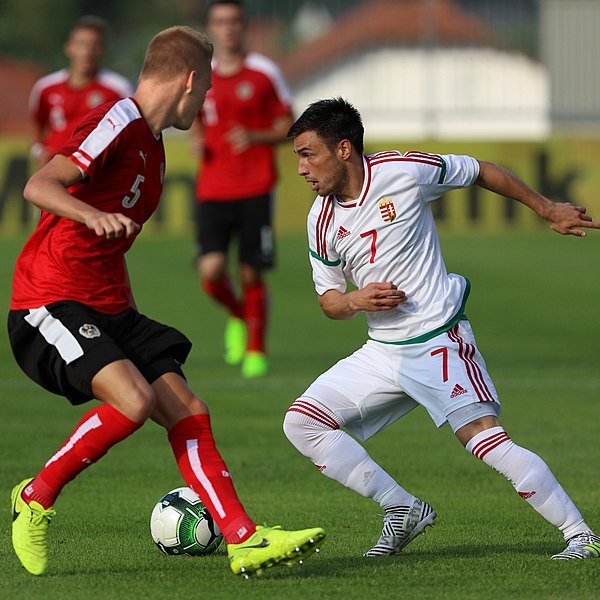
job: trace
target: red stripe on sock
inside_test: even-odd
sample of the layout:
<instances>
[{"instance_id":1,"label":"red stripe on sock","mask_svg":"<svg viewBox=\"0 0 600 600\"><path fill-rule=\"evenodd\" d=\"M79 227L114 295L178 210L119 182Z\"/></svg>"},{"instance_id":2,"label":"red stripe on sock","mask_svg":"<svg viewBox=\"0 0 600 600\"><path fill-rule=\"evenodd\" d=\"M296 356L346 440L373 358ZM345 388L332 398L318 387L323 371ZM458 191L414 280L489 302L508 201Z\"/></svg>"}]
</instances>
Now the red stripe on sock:
<instances>
[{"instance_id":1,"label":"red stripe on sock","mask_svg":"<svg viewBox=\"0 0 600 600\"><path fill-rule=\"evenodd\" d=\"M483 460L486 454L500 445L505 442L510 440L510 437L503 431L489 437L482 441L477 443L473 448L472 453L477 457Z\"/></svg>"},{"instance_id":2,"label":"red stripe on sock","mask_svg":"<svg viewBox=\"0 0 600 600\"><path fill-rule=\"evenodd\" d=\"M340 428L340 426L333 417L308 402L296 401L289 407L288 411L301 413L314 419L321 423L325 426L335 430Z\"/></svg>"}]
</instances>

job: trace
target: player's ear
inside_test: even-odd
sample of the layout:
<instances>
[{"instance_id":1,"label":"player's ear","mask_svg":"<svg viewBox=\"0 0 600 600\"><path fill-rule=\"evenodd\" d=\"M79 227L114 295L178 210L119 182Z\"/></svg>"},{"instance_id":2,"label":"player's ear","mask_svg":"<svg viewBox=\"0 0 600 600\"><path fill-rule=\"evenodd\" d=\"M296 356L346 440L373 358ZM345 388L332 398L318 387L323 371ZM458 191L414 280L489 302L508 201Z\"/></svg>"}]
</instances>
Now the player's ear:
<instances>
[{"instance_id":1,"label":"player's ear","mask_svg":"<svg viewBox=\"0 0 600 600\"><path fill-rule=\"evenodd\" d=\"M186 93L189 94L192 92L196 77L197 77L197 71L193 70L188 73L188 75L186 80L185 89Z\"/></svg>"},{"instance_id":2,"label":"player's ear","mask_svg":"<svg viewBox=\"0 0 600 600\"><path fill-rule=\"evenodd\" d=\"M339 157L343 160L348 160L352 153L352 145L350 141L346 139L342 139L338 144L337 148Z\"/></svg>"}]
</instances>

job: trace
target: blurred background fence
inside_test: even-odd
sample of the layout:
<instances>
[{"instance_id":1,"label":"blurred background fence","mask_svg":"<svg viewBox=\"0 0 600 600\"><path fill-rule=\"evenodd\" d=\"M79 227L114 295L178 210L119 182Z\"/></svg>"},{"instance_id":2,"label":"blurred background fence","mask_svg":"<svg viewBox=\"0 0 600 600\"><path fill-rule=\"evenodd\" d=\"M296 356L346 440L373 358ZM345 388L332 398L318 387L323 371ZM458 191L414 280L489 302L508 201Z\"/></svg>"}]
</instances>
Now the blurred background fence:
<instances>
[{"instance_id":1,"label":"blurred background fence","mask_svg":"<svg viewBox=\"0 0 600 600\"><path fill-rule=\"evenodd\" d=\"M250 21L248 46L274 58L281 65L292 89L296 114L316 99L340 94L353 102L364 116L369 150L396 148L465 153L506 165L556 200L585 203L600 214L600 202L595 198L600 185L600 173L594 161L600 149L600 78L596 72L600 54L600 0L245 0ZM19 195L29 170L27 97L32 84L38 76L66 65L61 47L73 22L82 14L98 14L112 25L106 64L135 81L148 40L159 30L172 24L187 24L201 29L206 2L197 0L0 0L0 235L30 227L34 219ZM169 164L164 207L149 229L188 234L195 161L188 153L185 134L167 134ZM511 204L494 201L476 191L457 194L458 200L439 204L439 219L446 226L459 229L477 223L491 229L519 226L536 227L537 220ZM281 229L301 231L311 194L295 174L295 161L288 145L280 150L281 183L278 222Z\"/></svg>"}]
</instances>

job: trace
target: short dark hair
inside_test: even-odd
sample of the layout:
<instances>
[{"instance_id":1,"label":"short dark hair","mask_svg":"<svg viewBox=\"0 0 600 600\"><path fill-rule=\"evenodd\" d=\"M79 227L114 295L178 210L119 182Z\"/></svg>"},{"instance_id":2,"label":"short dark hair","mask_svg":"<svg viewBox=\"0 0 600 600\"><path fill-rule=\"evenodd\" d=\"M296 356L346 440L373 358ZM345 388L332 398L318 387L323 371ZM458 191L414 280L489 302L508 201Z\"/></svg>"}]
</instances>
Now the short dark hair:
<instances>
[{"instance_id":1,"label":"short dark hair","mask_svg":"<svg viewBox=\"0 0 600 600\"><path fill-rule=\"evenodd\" d=\"M313 131L331 147L345 139L349 140L356 150L362 155L364 148L364 129L361 116L357 109L350 103L341 97L320 100L310 104L289 130L287 136L293 138L307 131Z\"/></svg>"},{"instance_id":2,"label":"short dark hair","mask_svg":"<svg viewBox=\"0 0 600 600\"><path fill-rule=\"evenodd\" d=\"M216 6L228 5L232 5L238 7L243 15L244 11L244 6L242 0L212 0L208 2L206 9L205 14L206 21L208 21L212 8Z\"/></svg>"},{"instance_id":3,"label":"short dark hair","mask_svg":"<svg viewBox=\"0 0 600 600\"><path fill-rule=\"evenodd\" d=\"M70 31L69 37L76 31L80 29L94 29L104 40L107 38L108 30L108 22L102 18L95 15L86 15L79 18L73 25Z\"/></svg>"}]
</instances>

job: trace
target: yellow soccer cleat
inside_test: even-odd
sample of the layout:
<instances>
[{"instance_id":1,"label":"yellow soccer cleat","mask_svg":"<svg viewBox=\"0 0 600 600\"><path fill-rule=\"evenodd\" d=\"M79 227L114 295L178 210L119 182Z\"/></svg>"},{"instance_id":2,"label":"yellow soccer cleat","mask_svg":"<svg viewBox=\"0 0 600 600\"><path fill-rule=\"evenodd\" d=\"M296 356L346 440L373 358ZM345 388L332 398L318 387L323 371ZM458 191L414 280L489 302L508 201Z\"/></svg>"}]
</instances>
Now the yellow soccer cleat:
<instances>
[{"instance_id":1,"label":"yellow soccer cleat","mask_svg":"<svg viewBox=\"0 0 600 600\"><path fill-rule=\"evenodd\" d=\"M278 527L269 527L257 526L256 531L251 537L239 544L228 544L227 548L232 571L247 578L254 573L260 574L263 570L280 564L291 566L296 563L300 563L314 552L319 552L318 548L327 536L322 528L316 528L294 531L283 530Z\"/></svg>"},{"instance_id":2,"label":"yellow soccer cleat","mask_svg":"<svg viewBox=\"0 0 600 600\"><path fill-rule=\"evenodd\" d=\"M33 479L29 478L14 487L11 494L11 500L13 520L12 531L12 540L15 553L27 571L34 575L41 575L46 572L48 563L47 538L47 532L50 521L56 513L53 508L45 509L38 503L33 501L28 505L23 499L21 494L24 489Z\"/></svg>"},{"instance_id":3,"label":"yellow soccer cleat","mask_svg":"<svg viewBox=\"0 0 600 600\"><path fill-rule=\"evenodd\" d=\"M225 354L224 359L227 364L234 365L240 364L244 358L246 346L246 341L247 335L245 321L234 317L230 317L227 322L224 338Z\"/></svg>"},{"instance_id":4,"label":"yellow soccer cleat","mask_svg":"<svg viewBox=\"0 0 600 600\"><path fill-rule=\"evenodd\" d=\"M246 353L242 366L242 375L246 378L257 378L266 376L268 374L269 366L268 359L265 353L256 351L250 351Z\"/></svg>"}]
</instances>

